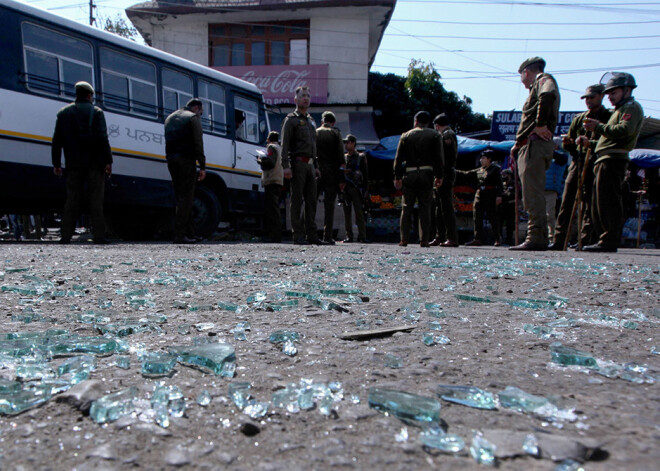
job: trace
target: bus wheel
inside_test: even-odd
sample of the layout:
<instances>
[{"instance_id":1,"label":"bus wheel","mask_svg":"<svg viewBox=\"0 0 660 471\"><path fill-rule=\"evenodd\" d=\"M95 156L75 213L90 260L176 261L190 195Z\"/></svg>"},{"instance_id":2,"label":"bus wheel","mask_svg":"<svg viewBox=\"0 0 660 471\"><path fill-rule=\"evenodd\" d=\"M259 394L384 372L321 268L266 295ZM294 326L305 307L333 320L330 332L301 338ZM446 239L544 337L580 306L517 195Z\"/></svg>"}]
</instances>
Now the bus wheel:
<instances>
[{"instance_id":1,"label":"bus wheel","mask_svg":"<svg viewBox=\"0 0 660 471\"><path fill-rule=\"evenodd\" d=\"M221 206L217 196L212 190L204 186L198 186L195 192L192 211L192 218L196 234L205 237L211 236L217 228L221 214Z\"/></svg>"}]
</instances>

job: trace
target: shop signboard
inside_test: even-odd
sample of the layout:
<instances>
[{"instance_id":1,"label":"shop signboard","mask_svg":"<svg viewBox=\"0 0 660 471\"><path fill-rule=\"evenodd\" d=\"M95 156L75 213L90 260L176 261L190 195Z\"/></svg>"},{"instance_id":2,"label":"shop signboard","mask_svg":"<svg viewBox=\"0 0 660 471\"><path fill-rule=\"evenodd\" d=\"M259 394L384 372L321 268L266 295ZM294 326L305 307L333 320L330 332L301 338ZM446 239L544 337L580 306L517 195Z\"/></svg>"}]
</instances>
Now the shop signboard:
<instances>
[{"instance_id":1,"label":"shop signboard","mask_svg":"<svg viewBox=\"0 0 660 471\"><path fill-rule=\"evenodd\" d=\"M499 141L515 140L515 135L522 117L522 111L494 111L492 119L490 140ZM557 126L555 130L555 136L559 136L563 134L567 134L572 120L578 114L583 111L566 111L559 113L559 118Z\"/></svg>"}]
</instances>

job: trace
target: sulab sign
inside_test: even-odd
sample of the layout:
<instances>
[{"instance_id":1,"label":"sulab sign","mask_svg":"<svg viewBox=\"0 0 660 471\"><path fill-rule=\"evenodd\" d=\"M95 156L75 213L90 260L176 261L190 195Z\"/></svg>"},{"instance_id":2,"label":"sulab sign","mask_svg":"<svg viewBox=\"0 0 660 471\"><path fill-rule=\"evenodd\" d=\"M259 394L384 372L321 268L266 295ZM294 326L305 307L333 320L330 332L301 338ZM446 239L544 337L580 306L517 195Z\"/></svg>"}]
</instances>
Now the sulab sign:
<instances>
[{"instance_id":1,"label":"sulab sign","mask_svg":"<svg viewBox=\"0 0 660 471\"><path fill-rule=\"evenodd\" d=\"M269 104L282 104L293 103L296 88L300 86L306 86L310 88L312 103L317 104L327 103L328 85L328 64L318 64L315 65L254 66L212 67L215 69L252 83L258 87L263 94L265 102Z\"/></svg>"}]
</instances>

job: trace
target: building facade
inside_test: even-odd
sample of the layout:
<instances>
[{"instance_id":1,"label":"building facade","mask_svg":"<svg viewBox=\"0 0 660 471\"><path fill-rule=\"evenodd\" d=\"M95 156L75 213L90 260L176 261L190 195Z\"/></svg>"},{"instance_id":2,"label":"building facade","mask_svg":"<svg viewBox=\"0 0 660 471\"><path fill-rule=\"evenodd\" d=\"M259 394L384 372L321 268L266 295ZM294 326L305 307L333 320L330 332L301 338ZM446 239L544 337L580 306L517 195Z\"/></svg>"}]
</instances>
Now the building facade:
<instances>
[{"instance_id":1,"label":"building facade","mask_svg":"<svg viewBox=\"0 0 660 471\"><path fill-rule=\"evenodd\" d=\"M367 105L368 74L397 0L170 0L166 2L153 1L134 5L126 10L128 17L149 45L254 83L260 88L267 103L278 106L284 114L292 109L295 88L300 85L310 86L312 94L312 113L315 117L327 109L335 111L341 132L356 134L363 143L377 140L371 118L372 109ZM278 118L275 114L271 124L273 130L278 128Z\"/></svg>"}]
</instances>

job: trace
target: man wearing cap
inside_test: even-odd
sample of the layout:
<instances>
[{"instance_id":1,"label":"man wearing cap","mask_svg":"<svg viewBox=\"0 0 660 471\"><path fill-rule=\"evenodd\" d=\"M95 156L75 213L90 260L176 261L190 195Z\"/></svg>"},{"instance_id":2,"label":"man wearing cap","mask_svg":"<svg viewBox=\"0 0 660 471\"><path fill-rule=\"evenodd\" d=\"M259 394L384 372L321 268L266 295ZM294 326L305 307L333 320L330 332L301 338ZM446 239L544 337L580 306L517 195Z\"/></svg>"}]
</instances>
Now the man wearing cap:
<instances>
[{"instance_id":1,"label":"man wearing cap","mask_svg":"<svg viewBox=\"0 0 660 471\"><path fill-rule=\"evenodd\" d=\"M615 72L610 74L610 78L605 86L604 92L615 109L606 123L593 118L585 118L583 125L587 131L597 132L600 136L595 148L596 158L594 164L594 182L592 200L592 214L595 232L598 238L597 243L584 247L583 251L594 252L616 252L620 242L624 219L622 196L622 187L629 159L629 151L633 149L639 136L644 119L642 106L632 97L632 90L637 86L633 76L627 73Z\"/></svg>"},{"instance_id":2,"label":"man wearing cap","mask_svg":"<svg viewBox=\"0 0 660 471\"><path fill-rule=\"evenodd\" d=\"M501 246L501 234L498 207L502 202L503 187L500 167L492 163L495 152L491 150L487 150L481 153L480 160L481 167L469 171L457 170L456 172L460 174L477 177L477 189L475 195L473 206L474 239L464 244L467 246L481 246L485 242L485 238L483 222L484 218L484 213L486 213L490 222L493 233L494 245Z\"/></svg>"},{"instance_id":3,"label":"man wearing cap","mask_svg":"<svg viewBox=\"0 0 660 471\"><path fill-rule=\"evenodd\" d=\"M282 125L282 162L285 179L291 179L290 215L294 244L301 245L313 244L326 245L318 237L315 219L316 215L317 195L316 179L321 177L317 159L316 140L316 125L311 115L307 112L311 103L311 95L308 87L300 86L295 89L294 101L297 109L287 115Z\"/></svg>"},{"instance_id":4,"label":"man wearing cap","mask_svg":"<svg viewBox=\"0 0 660 471\"><path fill-rule=\"evenodd\" d=\"M456 222L456 217L453 204L453 191L455 180L455 166L458 154L458 147L456 134L449 125L449 120L444 112L435 117L433 122L435 130L439 133L442 141L444 158L444 173L441 186L434 189L435 211L435 238L430 244L431 246L458 247L458 236Z\"/></svg>"},{"instance_id":5,"label":"man wearing cap","mask_svg":"<svg viewBox=\"0 0 660 471\"><path fill-rule=\"evenodd\" d=\"M344 197L344 205L345 227L346 235L344 241L346 243L353 242L352 217L352 210L355 209L355 217L358 230L358 236L357 241L363 243L368 243L366 236L366 227L363 210L363 198L368 186L368 173L367 160L365 154L356 152L356 144L357 140L354 135L348 134L344 140L344 143L346 151L344 164L342 166L344 170L343 180L340 184Z\"/></svg>"},{"instance_id":6,"label":"man wearing cap","mask_svg":"<svg viewBox=\"0 0 660 471\"><path fill-rule=\"evenodd\" d=\"M57 114L55 129L52 141L51 156L55 175L62 176L61 155L63 150L66 163L66 201L62 223L60 244L69 244L75 230L76 221L83 201L88 201L92 223L93 240L95 244L108 244L103 211L105 174L111 175L113 159L107 133L107 127L103 111L93 105L94 88L86 82L75 83L76 101L64 107ZM86 183L88 188L88 193L84 192Z\"/></svg>"},{"instance_id":7,"label":"man wearing cap","mask_svg":"<svg viewBox=\"0 0 660 471\"><path fill-rule=\"evenodd\" d=\"M167 164L172 180L176 202L174 242L188 244L195 243L202 239L195 235L192 218L192 210L196 180L201 181L205 179L205 159L203 143L203 134L200 118L203 111L203 105L200 99L193 98L187 102L186 106L173 112L166 118L164 126L165 130ZM200 170L198 175L196 169L196 162L199 163Z\"/></svg>"},{"instance_id":8,"label":"man wearing cap","mask_svg":"<svg viewBox=\"0 0 660 471\"><path fill-rule=\"evenodd\" d=\"M444 158L441 137L436 131L429 128L430 116L427 111L420 111L414 117L414 128L402 135L399 142L394 163L394 185L397 190L403 190L402 209L400 221L400 246L407 246L410 234L412 214L415 202L418 201L419 221L419 238L421 247L429 247L431 210L433 195L433 188L442 186Z\"/></svg>"},{"instance_id":9,"label":"man wearing cap","mask_svg":"<svg viewBox=\"0 0 660 471\"><path fill-rule=\"evenodd\" d=\"M324 223L323 240L330 245L334 245L333 232L334 213L340 178L340 168L344 159L344 152L340 130L335 127L336 119L335 115L330 111L325 111L322 115L322 126L316 129L316 144L318 163L320 169L321 175L319 182L319 193L324 192Z\"/></svg>"},{"instance_id":10,"label":"man wearing cap","mask_svg":"<svg viewBox=\"0 0 660 471\"><path fill-rule=\"evenodd\" d=\"M578 186L580 175L584 175L585 179L582 186L582 207L577 209L582 215L582 227L581 232L578 236L583 247L593 243L593 229L591 213L591 204L593 181L593 168L595 159L593 153L588 163L586 163L586 155L589 149L594 150L600 136L597 131L589 132L583 127L583 123L586 118L594 118L601 122L607 122L612 112L602 105L604 85L598 84L588 86L585 93L581 98L585 100L587 111L579 114L573 118L567 135L563 136L562 141L563 147L572 157L564 187L560 209L557 218L553 243L549 245L548 250L563 250L566 238L570 236L571 228L568 227L577 196ZM584 169L585 163L589 168Z\"/></svg>"},{"instance_id":11,"label":"man wearing cap","mask_svg":"<svg viewBox=\"0 0 660 471\"><path fill-rule=\"evenodd\" d=\"M269 237L264 242L280 243L281 239L282 225L280 207L280 197L283 186L283 171L281 163L279 139L279 133L275 131L271 131L267 138L267 145L266 154L272 163L272 167L268 168L262 168L262 185L264 189L264 224Z\"/></svg>"},{"instance_id":12,"label":"man wearing cap","mask_svg":"<svg viewBox=\"0 0 660 471\"><path fill-rule=\"evenodd\" d=\"M546 61L539 57L532 57L522 63L518 71L525 87L529 89L529 94L522 110L522 118L516 136L516 141L511 150L511 158L515 160L515 154L518 153L517 165L522 187L523 204L528 213L528 227L526 239L522 244L510 248L510 250L546 250L548 245L547 219L545 209L545 174L553 157L555 145L552 139L559 115L560 96L557 82L550 74L544 73Z\"/></svg>"}]
</instances>

